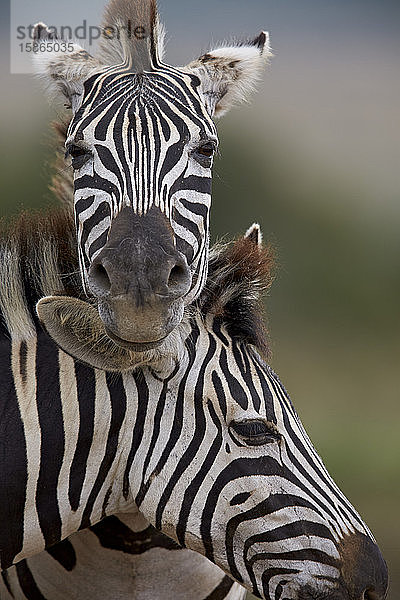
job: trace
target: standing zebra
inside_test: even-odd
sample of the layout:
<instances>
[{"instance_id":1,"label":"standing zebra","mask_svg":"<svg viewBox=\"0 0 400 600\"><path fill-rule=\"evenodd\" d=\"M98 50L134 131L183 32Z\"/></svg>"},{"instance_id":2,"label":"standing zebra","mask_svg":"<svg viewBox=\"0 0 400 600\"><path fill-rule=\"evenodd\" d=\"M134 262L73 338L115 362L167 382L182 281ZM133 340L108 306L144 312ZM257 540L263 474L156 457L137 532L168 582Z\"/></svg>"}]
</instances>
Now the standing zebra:
<instances>
[{"instance_id":1,"label":"standing zebra","mask_svg":"<svg viewBox=\"0 0 400 600\"><path fill-rule=\"evenodd\" d=\"M66 546L53 546L78 530L93 526L107 516L124 513L140 516L179 545L205 556L239 583L267 600L322 598L329 600L378 600L386 597L387 568L367 527L331 479L306 434L282 384L262 358L266 346L259 306L260 291L269 283L270 255L256 244L257 227L232 246L217 250L211 258L207 285L192 310L187 312L175 335L182 337L169 361L161 362L150 353L140 367L115 374L83 365L72 357L84 353L88 362L108 359L115 370L115 354L128 362L138 355L120 348L104 336L104 327L94 307L81 300L82 290L73 279L76 268L72 220L61 212L42 218L32 217L16 225L0 244L2 254L0 300L4 326L0 349L2 362L1 417L0 559L3 570L45 549L61 558ZM4 577L4 584L17 596L25 584L34 582L29 560ZM48 296L38 303L38 313L47 328L54 332L66 352L58 348L37 322L34 305L41 296L63 286L68 296ZM30 598L44 598L38 587ZM213 598L228 596L222 588ZM109 541L118 529L112 527ZM241 594L235 586L231 594ZM157 553L163 544L158 540Z\"/></svg>"},{"instance_id":2,"label":"standing zebra","mask_svg":"<svg viewBox=\"0 0 400 600\"><path fill-rule=\"evenodd\" d=\"M163 28L159 25L155 0L111 0L105 12L99 58L92 57L77 44L69 44L71 52L63 50L52 29L41 23L36 26L34 35L43 50L35 54L36 71L46 80L52 97L61 97L73 110L65 146L74 171L74 198L80 269L84 290L97 301L98 312L109 338L126 348L141 351L167 345L170 341L169 335L182 320L184 308L198 297L206 279L211 191L211 168L218 141L213 118L222 115L236 102L244 100L252 89L270 53L267 33L262 33L251 42L215 49L183 68L170 67L163 62Z\"/></svg>"}]
</instances>

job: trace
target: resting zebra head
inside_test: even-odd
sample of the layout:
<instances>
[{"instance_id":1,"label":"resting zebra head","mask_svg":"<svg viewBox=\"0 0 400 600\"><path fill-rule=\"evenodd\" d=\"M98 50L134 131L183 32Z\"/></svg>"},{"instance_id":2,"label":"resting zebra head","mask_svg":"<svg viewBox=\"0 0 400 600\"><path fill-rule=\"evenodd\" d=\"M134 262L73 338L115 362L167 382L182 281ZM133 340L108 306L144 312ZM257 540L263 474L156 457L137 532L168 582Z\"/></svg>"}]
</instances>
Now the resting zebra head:
<instances>
[{"instance_id":1,"label":"resting zebra head","mask_svg":"<svg viewBox=\"0 0 400 600\"><path fill-rule=\"evenodd\" d=\"M213 256L210 263L210 285L201 298L203 317L193 324L185 358L169 381L159 386L159 403L149 403L146 422L135 440L137 449L130 474L131 494L139 509L155 526L185 546L202 553L258 596L271 600L383 600L387 586L387 570L374 538L354 508L334 483L308 437L282 383L263 359L264 342L262 322L256 306L260 288L269 281L270 254L253 243L259 238L259 228L253 227L246 238L238 241L234 246Z\"/></svg>"},{"instance_id":2,"label":"resting zebra head","mask_svg":"<svg viewBox=\"0 0 400 600\"><path fill-rule=\"evenodd\" d=\"M44 24L36 25L35 38L46 41L47 52L38 52L35 58L37 70L46 78L53 96L62 96L73 110L66 143L66 152L72 159L76 224L81 272L85 290L97 300L99 313L109 336L122 346L142 351L157 346L181 322L184 307L197 298L205 282L207 267L212 164L218 141L213 118L226 112L232 104L245 99L252 88L269 54L268 36L263 33L249 43L215 49L183 68L171 67L162 62L163 31L158 20L155 0L111 0L105 13L103 34L99 58L94 58L74 43L71 53L60 51L60 44Z\"/></svg>"}]
</instances>

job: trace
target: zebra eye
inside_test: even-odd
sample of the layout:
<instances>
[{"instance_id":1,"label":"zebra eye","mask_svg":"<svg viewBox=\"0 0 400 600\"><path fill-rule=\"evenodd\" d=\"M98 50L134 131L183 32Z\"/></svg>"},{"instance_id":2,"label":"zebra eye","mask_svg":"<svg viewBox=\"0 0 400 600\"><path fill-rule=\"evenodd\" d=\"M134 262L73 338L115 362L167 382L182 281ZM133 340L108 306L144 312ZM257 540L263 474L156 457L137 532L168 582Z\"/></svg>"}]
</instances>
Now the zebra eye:
<instances>
[{"instance_id":1,"label":"zebra eye","mask_svg":"<svg viewBox=\"0 0 400 600\"><path fill-rule=\"evenodd\" d=\"M277 430L276 426L271 422L258 419L250 419L242 421L232 421L229 426L230 429L233 435L250 446L259 446L275 442L280 440L281 436Z\"/></svg>"},{"instance_id":2,"label":"zebra eye","mask_svg":"<svg viewBox=\"0 0 400 600\"><path fill-rule=\"evenodd\" d=\"M72 166L74 169L78 169L82 167L91 157L91 153L86 149L80 146L72 144L67 147L65 155L66 157L71 156L72 160Z\"/></svg>"},{"instance_id":3,"label":"zebra eye","mask_svg":"<svg viewBox=\"0 0 400 600\"><path fill-rule=\"evenodd\" d=\"M197 149L197 153L207 157L209 157L213 156L214 152L214 145L211 143L209 142L205 144Z\"/></svg>"},{"instance_id":4,"label":"zebra eye","mask_svg":"<svg viewBox=\"0 0 400 600\"><path fill-rule=\"evenodd\" d=\"M215 145L211 142L206 142L197 148L193 153L196 160L202 165L207 167L211 166L211 159L214 155L215 151Z\"/></svg>"}]
</instances>

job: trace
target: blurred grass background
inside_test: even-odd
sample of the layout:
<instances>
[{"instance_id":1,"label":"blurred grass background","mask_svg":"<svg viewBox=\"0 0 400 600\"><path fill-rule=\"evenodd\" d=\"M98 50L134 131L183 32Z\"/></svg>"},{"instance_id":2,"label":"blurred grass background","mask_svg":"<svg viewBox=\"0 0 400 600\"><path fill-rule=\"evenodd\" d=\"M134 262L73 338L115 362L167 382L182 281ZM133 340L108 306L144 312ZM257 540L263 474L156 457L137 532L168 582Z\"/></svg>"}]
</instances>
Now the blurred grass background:
<instances>
[{"instance_id":1,"label":"blurred grass background","mask_svg":"<svg viewBox=\"0 0 400 600\"><path fill-rule=\"evenodd\" d=\"M279 275L267 302L273 354L272 363L288 388L309 434L333 476L372 529L390 567L392 600L400 597L400 452L399 429L400 288L399 117L400 82L398 77L400 6L398 2L365 0L303 0L248 0L245 5L235 0L184 2L163 0L160 7L169 32L168 59L180 65L208 48L208 42L228 37L231 32L253 34L269 27L276 56L253 104L236 109L220 123L221 157L216 160L212 224L212 237L241 233L254 221L260 221L266 239L274 242L279 254ZM2 109L0 118L1 136L1 210L4 215L51 202L47 189L52 152L47 143L51 136L49 121L56 112L45 104L38 84L28 76L9 75L7 52L7 10L2 4ZM84 10L99 16L103 0L90 0ZM38 19L46 19L46 0L37 1ZM61 4L52 2L52 9L64 10Z\"/></svg>"}]
</instances>

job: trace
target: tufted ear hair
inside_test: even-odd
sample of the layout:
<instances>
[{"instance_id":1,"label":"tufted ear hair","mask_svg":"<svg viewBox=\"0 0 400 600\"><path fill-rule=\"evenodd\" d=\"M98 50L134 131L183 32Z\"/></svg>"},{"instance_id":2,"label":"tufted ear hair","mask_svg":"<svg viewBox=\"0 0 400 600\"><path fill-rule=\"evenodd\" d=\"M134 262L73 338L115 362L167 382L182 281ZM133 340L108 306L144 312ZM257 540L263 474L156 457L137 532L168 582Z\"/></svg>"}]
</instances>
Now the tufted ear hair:
<instances>
[{"instance_id":1,"label":"tufted ear hair","mask_svg":"<svg viewBox=\"0 0 400 600\"><path fill-rule=\"evenodd\" d=\"M186 69L200 79L200 93L211 116L220 117L234 105L246 101L260 77L261 73L267 62L268 58L272 56L269 43L269 36L268 32L263 32L251 42L221 47L209 52L187 65Z\"/></svg>"},{"instance_id":2,"label":"tufted ear hair","mask_svg":"<svg viewBox=\"0 0 400 600\"><path fill-rule=\"evenodd\" d=\"M34 68L37 74L45 80L50 98L62 99L75 113L80 105L84 90L83 85L86 80L102 68L101 64L79 45L70 41L58 40L54 33L44 23L37 23L34 28L33 37L39 44L43 43L45 50L33 53Z\"/></svg>"},{"instance_id":3,"label":"tufted ear hair","mask_svg":"<svg viewBox=\"0 0 400 600\"><path fill-rule=\"evenodd\" d=\"M253 223L248 229L243 237L253 242L259 249L261 249L263 245L263 238L261 229L259 224L257 223Z\"/></svg>"}]
</instances>

